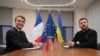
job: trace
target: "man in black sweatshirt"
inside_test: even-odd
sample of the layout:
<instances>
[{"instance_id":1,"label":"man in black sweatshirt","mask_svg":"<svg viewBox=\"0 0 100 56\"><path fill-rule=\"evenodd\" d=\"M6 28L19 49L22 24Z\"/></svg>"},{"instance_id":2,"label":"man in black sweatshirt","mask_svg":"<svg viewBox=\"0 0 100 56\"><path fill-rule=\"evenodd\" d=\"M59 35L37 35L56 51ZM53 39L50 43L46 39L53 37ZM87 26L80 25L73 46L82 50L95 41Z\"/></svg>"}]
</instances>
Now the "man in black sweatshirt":
<instances>
[{"instance_id":1,"label":"man in black sweatshirt","mask_svg":"<svg viewBox=\"0 0 100 56\"><path fill-rule=\"evenodd\" d=\"M76 33L75 36L72 41L68 41L68 43L67 44L71 47L77 47L90 48L96 49L97 47L97 32L95 30L88 28L88 20L85 18L81 18L79 21L79 25L81 29L81 30Z\"/></svg>"}]
</instances>

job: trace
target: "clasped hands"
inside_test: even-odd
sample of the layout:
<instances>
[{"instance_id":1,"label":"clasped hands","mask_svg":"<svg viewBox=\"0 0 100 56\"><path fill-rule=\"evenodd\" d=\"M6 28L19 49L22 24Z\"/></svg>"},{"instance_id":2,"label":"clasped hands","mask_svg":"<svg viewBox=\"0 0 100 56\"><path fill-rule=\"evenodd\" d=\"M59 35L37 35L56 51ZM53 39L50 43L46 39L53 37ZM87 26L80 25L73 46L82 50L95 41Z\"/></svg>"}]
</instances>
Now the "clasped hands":
<instances>
[{"instance_id":1,"label":"clasped hands","mask_svg":"<svg viewBox=\"0 0 100 56\"><path fill-rule=\"evenodd\" d=\"M76 43L72 41L68 41L67 43L66 41L66 45L70 46L68 47L73 47L75 44Z\"/></svg>"}]
</instances>

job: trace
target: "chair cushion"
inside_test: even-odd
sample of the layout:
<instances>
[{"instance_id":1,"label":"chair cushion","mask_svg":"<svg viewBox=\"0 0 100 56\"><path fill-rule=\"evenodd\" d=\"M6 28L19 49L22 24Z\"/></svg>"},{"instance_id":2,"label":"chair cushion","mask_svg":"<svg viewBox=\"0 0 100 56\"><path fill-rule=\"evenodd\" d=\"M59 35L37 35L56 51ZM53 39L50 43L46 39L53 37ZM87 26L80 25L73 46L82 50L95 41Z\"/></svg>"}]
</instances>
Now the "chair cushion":
<instances>
[{"instance_id":1,"label":"chair cushion","mask_svg":"<svg viewBox=\"0 0 100 56\"><path fill-rule=\"evenodd\" d=\"M97 50L100 50L100 43L98 43L97 46Z\"/></svg>"},{"instance_id":2,"label":"chair cushion","mask_svg":"<svg viewBox=\"0 0 100 56\"><path fill-rule=\"evenodd\" d=\"M0 45L0 55L4 54L5 49L6 47L2 45Z\"/></svg>"}]
</instances>

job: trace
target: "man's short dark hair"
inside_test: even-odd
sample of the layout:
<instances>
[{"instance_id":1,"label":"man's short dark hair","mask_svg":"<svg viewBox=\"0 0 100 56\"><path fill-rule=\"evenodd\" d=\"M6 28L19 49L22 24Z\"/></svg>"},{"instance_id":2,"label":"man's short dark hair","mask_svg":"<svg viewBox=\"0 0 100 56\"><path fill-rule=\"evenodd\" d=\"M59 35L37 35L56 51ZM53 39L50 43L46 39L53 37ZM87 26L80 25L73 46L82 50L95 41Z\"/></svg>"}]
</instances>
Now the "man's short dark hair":
<instances>
[{"instance_id":1,"label":"man's short dark hair","mask_svg":"<svg viewBox=\"0 0 100 56\"><path fill-rule=\"evenodd\" d=\"M87 22L89 21L85 18L82 18L78 21L80 22L82 20L86 20Z\"/></svg>"},{"instance_id":2,"label":"man's short dark hair","mask_svg":"<svg viewBox=\"0 0 100 56\"><path fill-rule=\"evenodd\" d=\"M15 18L15 22L19 16L20 18L21 17L24 21L25 19L25 17L21 15L19 15L16 17Z\"/></svg>"}]
</instances>

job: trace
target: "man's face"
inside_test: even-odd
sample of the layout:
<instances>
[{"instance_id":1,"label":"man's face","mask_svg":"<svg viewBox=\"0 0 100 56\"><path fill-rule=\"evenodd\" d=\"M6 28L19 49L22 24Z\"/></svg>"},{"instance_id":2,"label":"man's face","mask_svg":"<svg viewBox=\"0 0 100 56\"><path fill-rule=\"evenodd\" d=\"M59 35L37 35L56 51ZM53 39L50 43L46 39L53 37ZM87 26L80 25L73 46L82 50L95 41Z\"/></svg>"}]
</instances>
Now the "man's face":
<instances>
[{"instance_id":1,"label":"man's face","mask_svg":"<svg viewBox=\"0 0 100 56\"><path fill-rule=\"evenodd\" d=\"M79 23L80 28L83 30L87 30L88 26L88 22L85 20L81 20Z\"/></svg>"},{"instance_id":2,"label":"man's face","mask_svg":"<svg viewBox=\"0 0 100 56\"><path fill-rule=\"evenodd\" d=\"M15 23L16 27L21 30L24 26L25 22L25 20L23 18L19 17L17 17Z\"/></svg>"}]
</instances>

